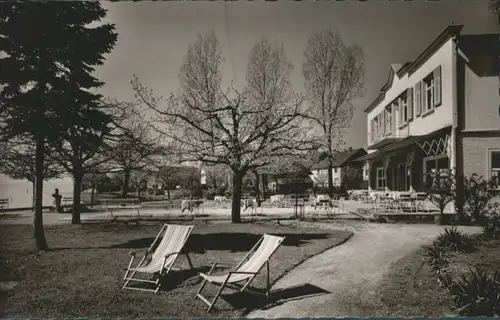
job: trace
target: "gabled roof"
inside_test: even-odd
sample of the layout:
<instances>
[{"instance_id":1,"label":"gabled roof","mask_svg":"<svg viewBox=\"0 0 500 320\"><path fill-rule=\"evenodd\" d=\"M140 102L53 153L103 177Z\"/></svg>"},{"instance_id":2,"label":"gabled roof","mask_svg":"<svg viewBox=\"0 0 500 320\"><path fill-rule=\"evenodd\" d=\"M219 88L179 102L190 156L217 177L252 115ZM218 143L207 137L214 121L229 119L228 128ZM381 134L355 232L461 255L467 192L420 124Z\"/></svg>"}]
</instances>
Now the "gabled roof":
<instances>
[{"instance_id":1,"label":"gabled roof","mask_svg":"<svg viewBox=\"0 0 500 320\"><path fill-rule=\"evenodd\" d=\"M361 156L367 153L366 152L363 148L359 148L357 149L350 150L339 152L335 155L335 156L333 160L333 167L340 167L344 165L353 159ZM315 165L312 166L312 170L317 170L328 169L328 158L326 158L321 161Z\"/></svg>"},{"instance_id":2,"label":"gabled roof","mask_svg":"<svg viewBox=\"0 0 500 320\"><path fill-rule=\"evenodd\" d=\"M384 91L384 92L391 88L394 78L394 77L399 70L400 70L403 65L401 64L391 64L391 66L389 72L389 77L387 81L382 88L381 92L382 91Z\"/></svg>"},{"instance_id":3,"label":"gabled roof","mask_svg":"<svg viewBox=\"0 0 500 320\"><path fill-rule=\"evenodd\" d=\"M400 78L406 74L406 73L410 73L420 66L424 62L433 54L447 41L451 38L458 35L462 29L464 25L449 25L435 38L433 40L413 61L405 63L404 65L392 64L390 70L389 79L386 83L381 90L381 94L364 110L366 114L369 112L382 101L385 96L385 92L389 89L393 79L394 73ZM395 67L397 69L395 72Z\"/></svg>"}]
</instances>

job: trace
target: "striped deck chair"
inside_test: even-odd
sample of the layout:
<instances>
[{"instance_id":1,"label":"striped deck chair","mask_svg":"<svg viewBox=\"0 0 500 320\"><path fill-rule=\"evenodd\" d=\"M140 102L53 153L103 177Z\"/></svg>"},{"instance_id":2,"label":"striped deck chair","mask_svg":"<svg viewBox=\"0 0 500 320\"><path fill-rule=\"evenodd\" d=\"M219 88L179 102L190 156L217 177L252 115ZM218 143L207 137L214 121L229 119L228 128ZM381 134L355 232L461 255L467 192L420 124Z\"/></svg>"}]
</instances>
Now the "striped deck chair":
<instances>
[{"instance_id":1,"label":"striped deck chair","mask_svg":"<svg viewBox=\"0 0 500 320\"><path fill-rule=\"evenodd\" d=\"M134 268L132 265L136 257L136 253L141 250L136 250L129 252L132 256L126 271L124 278L125 283L122 289L128 289L144 291L149 291L157 293L160 288L160 278L163 274L167 274L172 270L180 270L177 268L172 268L179 254L184 254L188 261L190 268L194 268L187 252L183 250L184 246L190 235L194 226L164 224L157 236L151 245L146 251L143 257L138 264ZM128 286L132 282L136 282L151 283L156 285L155 289L138 288ZM155 275L155 280L140 279L134 277L137 273L142 274L151 274ZM154 251L153 250L162 233L164 233L161 241Z\"/></svg>"},{"instance_id":2,"label":"striped deck chair","mask_svg":"<svg viewBox=\"0 0 500 320\"><path fill-rule=\"evenodd\" d=\"M212 309L219 297L225 287L240 291L241 292L245 290L258 294L263 294L248 287L249 285L266 263L267 274L266 291L265 295L268 299L270 291L270 279L269 260L285 238L272 235L264 234L261 238L234 269L234 271L230 271L226 274L217 276L211 274L217 265L215 262L207 274L201 273L199 274L204 279L194 299L198 298L208 305L208 312ZM200 293L208 282L209 283L220 286L220 287L212 303ZM243 285L238 283L245 281Z\"/></svg>"}]
</instances>

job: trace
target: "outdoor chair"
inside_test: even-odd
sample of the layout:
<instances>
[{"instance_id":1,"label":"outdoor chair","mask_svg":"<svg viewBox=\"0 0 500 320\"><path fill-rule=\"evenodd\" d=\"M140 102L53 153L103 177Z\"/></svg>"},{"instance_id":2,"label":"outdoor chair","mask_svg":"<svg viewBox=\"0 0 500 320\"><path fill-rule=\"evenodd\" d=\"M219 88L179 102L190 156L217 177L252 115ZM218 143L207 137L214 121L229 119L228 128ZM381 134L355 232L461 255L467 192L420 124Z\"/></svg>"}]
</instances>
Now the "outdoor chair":
<instances>
[{"instance_id":1,"label":"outdoor chair","mask_svg":"<svg viewBox=\"0 0 500 320\"><path fill-rule=\"evenodd\" d=\"M249 285L259 273L263 266L266 265L266 291L265 295L268 299L271 287L270 282L270 269L269 260L281 244L285 238L267 234L264 234L249 252L245 256L237 266L226 274L217 276L211 274L217 265L217 263L214 263L208 273L199 273L203 281L194 299L198 298L208 305L208 312L213 308L225 287L242 292L245 290L252 293L263 295L262 293L249 287ZM201 293L208 282L220 287L212 302L202 295ZM239 283L244 282L244 284Z\"/></svg>"},{"instance_id":2,"label":"outdoor chair","mask_svg":"<svg viewBox=\"0 0 500 320\"><path fill-rule=\"evenodd\" d=\"M136 267L132 267L134 261L136 257L136 253L141 250L136 250L129 252L132 256L126 271L124 278L125 283L122 289L127 289L153 292L157 293L161 286L160 279L163 275L167 275L172 270L181 270L173 267L180 253L185 255L191 269L194 269L188 253L184 251L184 247L194 227L195 226L164 224L160 231L151 245L146 251L144 255ZM128 286L132 282L152 283L156 285L155 289L138 288ZM137 274L155 275L156 280L150 280L142 278L134 278ZM163 237L155 250L154 248L162 233Z\"/></svg>"}]
</instances>

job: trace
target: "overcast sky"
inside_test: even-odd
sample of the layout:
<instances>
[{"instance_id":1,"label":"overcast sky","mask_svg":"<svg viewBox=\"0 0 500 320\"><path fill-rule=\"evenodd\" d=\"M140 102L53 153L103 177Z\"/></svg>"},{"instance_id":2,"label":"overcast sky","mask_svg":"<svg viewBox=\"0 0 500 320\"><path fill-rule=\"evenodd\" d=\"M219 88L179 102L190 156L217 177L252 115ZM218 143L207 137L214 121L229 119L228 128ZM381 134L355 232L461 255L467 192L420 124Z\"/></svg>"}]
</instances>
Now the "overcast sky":
<instances>
[{"instance_id":1,"label":"overcast sky","mask_svg":"<svg viewBox=\"0 0 500 320\"><path fill-rule=\"evenodd\" d=\"M291 79L295 90L301 92L303 88L303 78L301 72L303 54L308 36L315 31L330 29L338 31L346 43L360 45L365 53L366 77L366 94L355 102L356 109L351 127L346 136L348 147L366 147L366 118L363 111L376 97L387 79L390 63L403 63L414 58L449 24L464 24L464 33L495 33L500 32L496 16L488 10L488 0L446 0L431 2L415 0L410 2L373 0L367 2L347 1L315 2L310 1L296 2L287 1L269 2L212 2L208 1L170 2L103 2L108 11L107 21L115 23L118 34L118 42L112 53L108 55L104 65L97 70L97 76L106 83L101 93L123 100L129 100L133 98L130 82L134 73L147 85L155 89L157 93L165 96L179 89L178 73L184 55L189 44L195 40L197 34L214 30L222 45L225 59L223 78L227 81L235 80L236 86L243 86L248 53L253 44L263 36L283 42L288 57L296 67Z\"/></svg>"}]
</instances>

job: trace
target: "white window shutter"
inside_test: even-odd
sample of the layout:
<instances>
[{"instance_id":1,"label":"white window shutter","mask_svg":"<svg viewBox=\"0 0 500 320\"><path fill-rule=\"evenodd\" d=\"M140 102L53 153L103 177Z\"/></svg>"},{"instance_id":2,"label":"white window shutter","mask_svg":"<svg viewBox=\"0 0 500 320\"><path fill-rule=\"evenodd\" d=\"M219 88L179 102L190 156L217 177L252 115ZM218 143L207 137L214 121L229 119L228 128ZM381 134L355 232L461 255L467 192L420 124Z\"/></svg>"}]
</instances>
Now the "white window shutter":
<instances>
[{"instance_id":1,"label":"white window shutter","mask_svg":"<svg viewBox=\"0 0 500 320\"><path fill-rule=\"evenodd\" d=\"M433 71L434 85L434 104L436 108L442 104L442 79L441 64L440 66L439 66Z\"/></svg>"},{"instance_id":2,"label":"white window shutter","mask_svg":"<svg viewBox=\"0 0 500 320\"><path fill-rule=\"evenodd\" d=\"M421 112L421 107L422 101L421 94L422 96L421 89L421 82L418 82L415 86L415 116L418 117L420 116Z\"/></svg>"},{"instance_id":3,"label":"white window shutter","mask_svg":"<svg viewBox=\"0 0 500 320\"><path fill-rule=\"evenodd\" d=\"M413 88L408 88L407 93L407 107L408 121L411 121L413 118Z\"/></svg>"}]
</instances>

